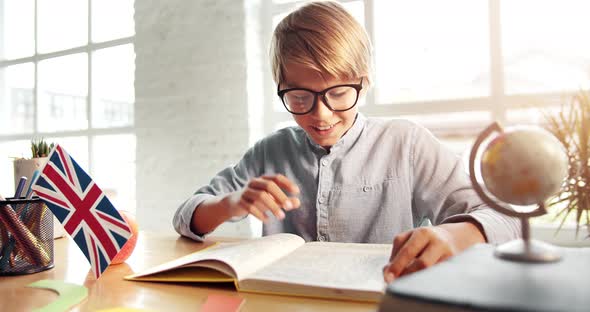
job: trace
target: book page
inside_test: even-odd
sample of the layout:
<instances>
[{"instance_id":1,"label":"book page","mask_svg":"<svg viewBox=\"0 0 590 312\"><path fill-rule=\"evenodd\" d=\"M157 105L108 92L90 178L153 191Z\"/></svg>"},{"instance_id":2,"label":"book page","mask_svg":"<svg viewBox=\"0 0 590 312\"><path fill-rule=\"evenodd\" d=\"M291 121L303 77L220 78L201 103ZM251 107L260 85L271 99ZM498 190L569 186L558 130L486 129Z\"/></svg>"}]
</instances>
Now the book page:
<instances>
[{"instance_id":1,"label":"book page","mask_svg":"<svg viewBox=\"0 0 590 312\"><path fill-rule=\"evenodd\" d=\"M312 286L332 289L336 292L346 290L366 291L383 293L386 285L383 278L382 269L388 262L392 246L388 244L365 244L312 242L308 243L263 269L256 272L239 284L245 288L257 287L262 285L261 281L283 284Z\"/></svg>"},{"instance_id":2,"label":"book page","mask_svg":"<svg viewBox=\"0 0 590 312\"><path fill-rule=\"evenodd\" d=\"M304 240L300 237L296 235L283 233L247 240L235 242L225 242L214 245L204 250L198 251L175 260L163 264L139 273L128 277L130 279L134 279L156 273L182 267L199 267L199 262L203 262L203 267L214 268L217 266L211 264L211 260L218 261L230 267L222 270L227 274L230 269L234 270L232 276L239 280L251 274L255 271L284 256L304 244Z\"/></svg>"}]
</instances>

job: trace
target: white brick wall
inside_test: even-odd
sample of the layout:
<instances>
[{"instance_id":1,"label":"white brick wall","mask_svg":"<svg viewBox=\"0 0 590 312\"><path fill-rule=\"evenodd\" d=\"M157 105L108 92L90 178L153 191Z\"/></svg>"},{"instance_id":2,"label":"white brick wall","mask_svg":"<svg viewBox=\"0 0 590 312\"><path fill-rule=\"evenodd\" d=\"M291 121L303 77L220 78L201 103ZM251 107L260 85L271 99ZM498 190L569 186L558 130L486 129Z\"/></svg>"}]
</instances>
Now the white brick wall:
<instances>
[{"instance_id":1,"label":"white brick wall","mask_svg":"<svg viewBox=\"0 0 590 312\"><path fill-rule=\"evenodd\" d=\"M249 130L246 82L245 21L243 2L233 0L163 1L149 0L135 0L136 42L136 83L137 171L137 215L141 228L151 230L170 230L173 215L177 207L201 185L207 183L216 172L239 159L248 146ZM228 235L251 233L248 223L229 226Z\"/></svg>"}]
</instances>

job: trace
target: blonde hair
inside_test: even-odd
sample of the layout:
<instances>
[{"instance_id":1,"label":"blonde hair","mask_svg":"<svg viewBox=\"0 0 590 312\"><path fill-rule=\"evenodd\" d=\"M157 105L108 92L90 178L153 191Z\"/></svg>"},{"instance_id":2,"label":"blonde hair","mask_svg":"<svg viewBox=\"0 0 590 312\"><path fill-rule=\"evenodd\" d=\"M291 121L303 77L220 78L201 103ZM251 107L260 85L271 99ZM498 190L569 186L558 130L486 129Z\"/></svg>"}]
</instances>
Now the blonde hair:
<instances>
[{"instance_id":1,"label":"blonde hair","mask_svg":"<svg viewBox=\"0 0 590 312\"><path fill-rule=\"evenodd\" d=\"M372 73L372 66L371 45L367 34L363 27L340 4L330 1L308 3L288 15L279 23L274 31L270 49L273 78L277 84L284 80L285 64L290 63L296 63L317 71L322 74L327 74L334 77L346 79L354 79L366 76L369 81Z\"/></svg>"}]
</instances>

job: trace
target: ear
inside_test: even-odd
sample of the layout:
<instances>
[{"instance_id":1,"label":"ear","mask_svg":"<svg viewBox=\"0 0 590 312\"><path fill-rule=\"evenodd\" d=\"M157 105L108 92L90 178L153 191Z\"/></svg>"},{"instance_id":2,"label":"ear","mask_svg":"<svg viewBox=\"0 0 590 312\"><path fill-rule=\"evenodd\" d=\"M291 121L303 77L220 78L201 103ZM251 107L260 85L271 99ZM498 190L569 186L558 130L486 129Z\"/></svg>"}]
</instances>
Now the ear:
<instances>
[{"instance_id":1,"label":"ear","mask_svg":"<svg viewBox=\"0 0 590 312\"><path fill-rule=\"evenodd\" d=\"M364 98L370 90L372 87L372 81L371 81L369 76L367 75L363 77L362 85L363 87L360 92L359 97L360 98Z\"/></svg>"},{"instance_id":2,"label":"ear","mask_svg":"<svg viewBox=\"0 0 590 312\"><path fill-rule=\"evenodd\" d=\"M363 80L363 90L369 90L372 88L373 84L373 80L371 75L367 74L365 74Z\"/></svg>"}]
</instances>

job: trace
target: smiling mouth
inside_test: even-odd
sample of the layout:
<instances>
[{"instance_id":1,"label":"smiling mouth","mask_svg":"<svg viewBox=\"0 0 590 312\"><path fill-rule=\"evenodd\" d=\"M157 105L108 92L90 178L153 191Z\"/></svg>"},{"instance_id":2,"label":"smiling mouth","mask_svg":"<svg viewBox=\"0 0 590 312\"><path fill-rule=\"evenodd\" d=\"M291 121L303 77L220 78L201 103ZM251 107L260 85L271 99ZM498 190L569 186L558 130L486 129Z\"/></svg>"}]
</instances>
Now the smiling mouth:
<instances>
[{"instance_id":1,"label":"smiling mouth","mask_svg":"<svg viewBox=\"0 0 590 312\"><path fill-rule=\"evenodd\" d=\"M312 125L312 129L313 128L320 131L326 131L331 129L335 127L339 122L329 125L319 126Z\"/></svg>"}]
</instances>

